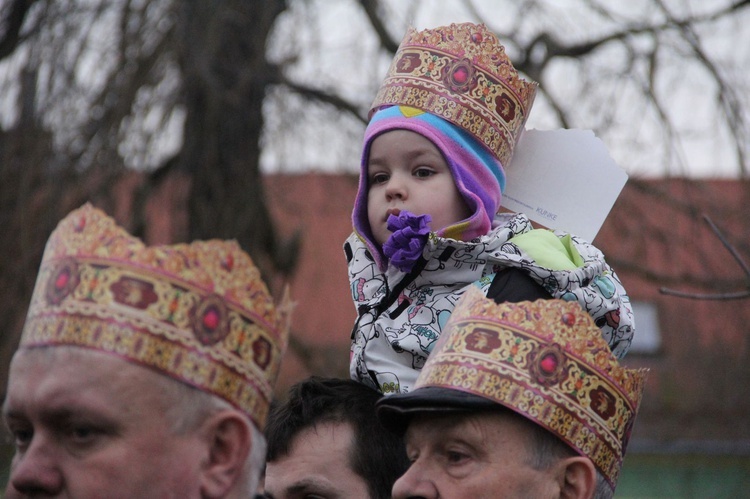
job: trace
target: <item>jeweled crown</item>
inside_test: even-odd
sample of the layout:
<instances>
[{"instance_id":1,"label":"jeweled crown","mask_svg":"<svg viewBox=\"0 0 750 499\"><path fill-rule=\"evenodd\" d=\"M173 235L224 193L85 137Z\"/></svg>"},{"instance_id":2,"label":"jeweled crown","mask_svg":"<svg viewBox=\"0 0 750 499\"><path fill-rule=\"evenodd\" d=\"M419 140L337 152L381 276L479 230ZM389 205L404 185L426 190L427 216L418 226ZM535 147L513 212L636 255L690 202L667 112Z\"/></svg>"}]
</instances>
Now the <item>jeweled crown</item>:
<instances>
[{"instance_id":1,"label":"jeweled crown","mask_svg":"<svg viewBox=\"0 0 750 499\"><path fill-rule=\"evenodd\" d=\"M614 488L617 482L623 458L641 399L646 370L630 370L619 365L590 315L575 302L556 300L497 304L472 287L459 301L415 385L415 389L434 386L459 390L487 398L514 411L551 432L581 454L587 456Z\"/></svg>"},{"instance_id":2,"label":"jeweled crown","mask_svg":"<svg viewBox=\"0 0 750 499\"><path fill-rule=\"evenodd\" d=\"M61 221L48 239L21 339L20 348L63 345L84 347L106 352L149 367L206 392L219 396L246 413L260 429L264 426L288 335L289 307L284 304L277 308L250 257L233 241L200 241L189 244L147 247L138 239L130 235L103 212L88 204L70 213Z\"/></svg>"},{"instance_id":3,"label":"jeweled crown","mask_svg":"<svg viewBox=\"0 0 750 499\"><path fill-rule=\"evenodd\" d=\"M501 164L507 168L512 157L514 147L526 121L534 99L537 84L521 79L506 54L497 37L482 24L462 23L419 31L409 28L396 53L386 77L371 107L371 113L384 106L397 105L413 107L440 117L467 131L496 155Z\"/></svg>"}]
</instances>

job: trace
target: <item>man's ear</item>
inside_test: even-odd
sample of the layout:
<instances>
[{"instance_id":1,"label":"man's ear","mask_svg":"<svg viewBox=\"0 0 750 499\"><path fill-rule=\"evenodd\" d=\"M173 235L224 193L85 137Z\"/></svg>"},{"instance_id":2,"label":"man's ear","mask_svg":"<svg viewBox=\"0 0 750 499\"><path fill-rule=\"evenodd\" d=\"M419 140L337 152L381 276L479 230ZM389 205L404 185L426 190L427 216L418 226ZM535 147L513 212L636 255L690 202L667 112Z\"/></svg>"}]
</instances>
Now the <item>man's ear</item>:
<instances>
[{"instance_id":1,"label":"man's ear","mask_svg":"<svg viewBox=\"0 0 750 499\"><path fill-rule=\"evenodd\" d=\"M207 445L207 454L201 468L201 487L202 497L213 498L225 497L237 484L243 473L246 461L250 453L252 443L252 434L249 421L236 411L230 410L223 410L209 417L201 427L201 433Z\"/></svg>"},{"instance_id":2,"label":"man's ear","mask_svg":"<svg viewBox=\"0 0 750 499\"><path fill-rule=\"evenodd\" d=\"M567 499L590 499L594 497L597 483L597 476L596 469L590 459L582 456L575 456L561 460L559 464L558 473L558 478L560 486L560 497Z\"/></svg>"}]
</instances>

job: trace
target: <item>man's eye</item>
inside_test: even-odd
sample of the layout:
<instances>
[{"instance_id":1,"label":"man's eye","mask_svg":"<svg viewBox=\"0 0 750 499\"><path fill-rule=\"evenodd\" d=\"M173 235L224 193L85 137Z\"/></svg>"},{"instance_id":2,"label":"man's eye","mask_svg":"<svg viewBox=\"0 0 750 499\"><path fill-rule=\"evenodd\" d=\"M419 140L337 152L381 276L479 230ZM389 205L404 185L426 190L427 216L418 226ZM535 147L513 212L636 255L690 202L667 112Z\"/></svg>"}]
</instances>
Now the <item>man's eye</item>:
<instances>
[{"instance_id":1,"label":"man's eye","mask_svg":"<svg viewBox=\"0 0 750 499\"><path fill-rule=\"evenodd\" d=\"M468 460L469 456L465 453L453 451L447 451L446 456L449 463L454 464L461 464Z\"/></svg>"},{"instance_id":2,"label":"man's eye","mask_svg":"<svg viewBox=\"0 0 750 499\"><path fill-rule=\"evenodd\" d=\"M91 442L100 433L97 429L91 426L83 425L77 425L71 426L68 430L68 436L71 441L77 444L87 444Z\"/></svg>"},{"instance_id":3,"label":"man's eye","mask_svg":"<svg viewBox=\"0 0 750 499\"><path fill-rule=\"evenodd\" d=\"M12 429L13 442L16 448L20 449L24 448L29 445L33 437L33 430L29 429Z\"/></svg>"},{"instance_id":4,"label":"man's eye","mask_svg":"<svg viewBox=\"0 0 750 499\"><path fill-rule=\"evenodd\" d=\"M93 434L93 430L91 428L87 427L75 427L77 428L73 428L72 432L71 432L73 436L80 439L84 439L89 437Z\"/></svg>"}]
</instances>

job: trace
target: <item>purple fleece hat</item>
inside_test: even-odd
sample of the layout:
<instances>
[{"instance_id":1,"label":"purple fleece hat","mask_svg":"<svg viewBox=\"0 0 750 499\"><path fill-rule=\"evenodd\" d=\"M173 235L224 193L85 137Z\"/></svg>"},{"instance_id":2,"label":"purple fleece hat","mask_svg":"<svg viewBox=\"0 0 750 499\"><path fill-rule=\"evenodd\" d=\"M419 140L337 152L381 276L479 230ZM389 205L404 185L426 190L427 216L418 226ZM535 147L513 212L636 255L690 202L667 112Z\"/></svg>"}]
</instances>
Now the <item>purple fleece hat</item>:
<instances>
[{"instance_id":1,"label":"purple fleece hat","mask_svg":"<svg viewBox=\"0 0 750 499\"><path fill-rule=\"evenodd\" d=\"M381 247L374 240L367 215L368 181L368 163L371 143L376 137L391 130L402 129L416 132L431 141L441 152L449 167L457 187L472 215L468 218L448 227L437 228L436 234L441 237L467 241L488 233L492 227L493 218L499 207L506 180L503 166L491 152L465 131L434 115L410 107L394 106L376 111L365 132L358 191L352 216L353 225L356 232L365 242L380 268L384 269L387 262Z\"/></svg>"}]
</instances>

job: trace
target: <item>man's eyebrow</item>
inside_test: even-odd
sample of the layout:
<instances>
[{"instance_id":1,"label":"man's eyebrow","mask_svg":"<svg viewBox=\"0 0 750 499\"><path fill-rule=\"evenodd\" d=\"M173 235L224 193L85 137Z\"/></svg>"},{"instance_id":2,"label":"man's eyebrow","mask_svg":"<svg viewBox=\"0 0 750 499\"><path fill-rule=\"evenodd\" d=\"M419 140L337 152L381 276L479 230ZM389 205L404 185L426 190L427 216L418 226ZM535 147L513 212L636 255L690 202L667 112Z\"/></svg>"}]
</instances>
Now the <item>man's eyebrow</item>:
<instances>
[{"instance_id":1,"label":"man's eyebrow","mask_svg":"<svg viewBox=\"0 0 750 499\"><path fill-rule=\"evenodd\" d=\"M327 494L331 499L339 497L338 493L333 489L328 481L308 477L300 480L290 485L286 489L287 494L299 494L305 492L314 492L320 494Z\"/></svg>"},{"instance_id":2,"label":"man's eyebrow","mask_svg":"<svg viewBox=\"0 0 750 499\"><path fill-rule=\"evenodd\" d=\"M72 411L65 409L59 409L52 411L43 411L40 416L41 420L49 424L60 426L69 421L72 416ZM7 424L23 422L29 421L25 412L21 409L4 406L2 412L2 419Z\"/></svg>"},{"instance_id":3,"label":"man's eyebrow","mask_svg":"<svg viewBox=\"0 0 750 499\"><path fill-rule=\"evenodd\" d=\"M42 410L39 416L41 420L47 424L50 424L54 426L62 426L68 422L78 414L75 410L67 407L54 407L52 408L46 408Z\"/></svg>"},{"instance_id":4,"label":"man's eyebrow","mask_svg":"<svg viewBox=\"0 0 750 499\"><path fill-rule=\"evenodd\" d=\"M5 421L12 420L21 420L26 418L24 411L18 408L11 407L6 404L3 404L2 411L0 415Z\"/></svg>"}]
</instances>

